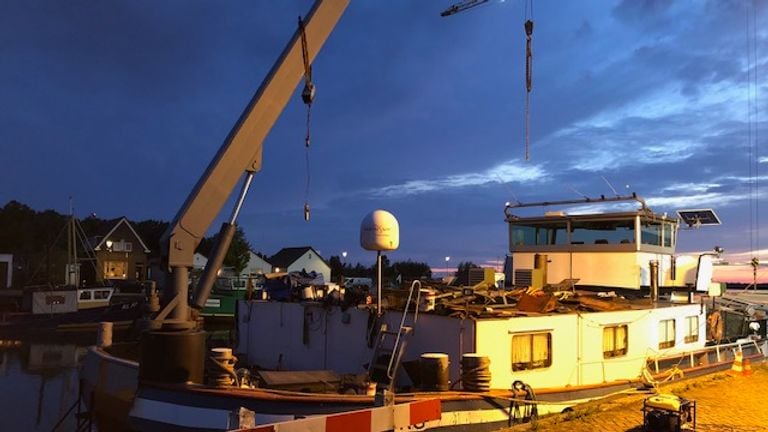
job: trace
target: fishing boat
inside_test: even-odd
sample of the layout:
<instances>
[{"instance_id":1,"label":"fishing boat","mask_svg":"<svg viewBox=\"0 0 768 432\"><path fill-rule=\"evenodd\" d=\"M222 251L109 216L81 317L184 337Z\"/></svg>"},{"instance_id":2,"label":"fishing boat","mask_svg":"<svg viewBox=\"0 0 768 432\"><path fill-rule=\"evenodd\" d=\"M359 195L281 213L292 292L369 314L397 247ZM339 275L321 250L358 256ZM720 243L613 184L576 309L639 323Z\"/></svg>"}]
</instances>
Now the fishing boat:
<instances>
[{"instance_id":1,"label":"fishing boat","mask_svg":"<svg viewBox=\"0 0 768 432\"><path fill-rule=\"evenodd\" d=\"M116 294L116 288L106 283L99 275L99 271L93 271L97 278L97 284L87 287L81 277L81 266L84 261L94 266L97 261L93 250L76 218L71 213L66 227L67 233L67 260L65 267L63 283L30 286L21 291L20 296L12 311L0 314L0 335L22 336L27 335L43 335L55 332L63 332L94 331L101 321L113 322L118 330L127 330L142 313L143 294Z\"/></svg>"},{"instance_id":2,"label":"fishing boat","mask_svg":"<svg viewBox=\"0 0 768 432\"><path fill-rule=\"evenodd\" d=\"M207 384L168 384L140 378L139 363L97 348L90 349L83 366L83 382L97 407L97 416L122 413L134 429L231 430L238 424L232 420L246 410L257 425L376 406L377 396L369 394L372 385L398 403L439 399L442 412L440 419L427 421L423 427L444 430L493 430L541 415L562 411L594 399L675 378L694 376L730 368L737 354L750 361L761 361L766 351L765 320L753 320L732 310L716 312L721 321L741 320L744 324L724 332L713 323L709 296L721 286L711 283L712 252L689 256L675 254L680 219L652 212L641 198L633 196L621 198L639 204L638 210L572 215L559 211L528 217L515 216L511 211L529 205L508 205L505 209L510 241L512 288L498 289L491 280L468 287L427 287L416 281L409 290L382 293L388 307L361 304L349 307L332 300L242 300L237 303L238 371L209 367ZM610 204L619 199L598 198L588 202Z\"/></svg>"}]
</instances>

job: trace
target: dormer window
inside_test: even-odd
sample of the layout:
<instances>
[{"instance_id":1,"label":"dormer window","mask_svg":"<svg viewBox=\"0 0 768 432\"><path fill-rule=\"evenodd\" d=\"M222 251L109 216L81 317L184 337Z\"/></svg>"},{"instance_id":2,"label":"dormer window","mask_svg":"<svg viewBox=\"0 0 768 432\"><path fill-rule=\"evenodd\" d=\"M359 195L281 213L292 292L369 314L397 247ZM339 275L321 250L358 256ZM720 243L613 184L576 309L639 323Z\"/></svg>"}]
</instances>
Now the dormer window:
<instances>
[{"instance_id":1,"label":"dormer window","mask_svg":"<svg viewBox=\"0 0 768 432\"><path fill-rule=\"evenodd\" d=\"M117 252L132 252L132 242L128 242L124 240L121 239L121 240L117 242L113 242L112 245L111 250Z\"/></svg>"}]
</instances>

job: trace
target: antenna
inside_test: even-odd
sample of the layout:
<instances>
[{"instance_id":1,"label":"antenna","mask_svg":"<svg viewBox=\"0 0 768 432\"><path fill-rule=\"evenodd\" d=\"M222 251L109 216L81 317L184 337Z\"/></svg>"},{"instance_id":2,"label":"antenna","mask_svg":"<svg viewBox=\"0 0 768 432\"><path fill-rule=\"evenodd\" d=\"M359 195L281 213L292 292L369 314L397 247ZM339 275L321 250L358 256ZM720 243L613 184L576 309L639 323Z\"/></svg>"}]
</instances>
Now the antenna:
<instances>
[{"instance_id":1,"label":"antenna","mask_svg":"<svg viewBox=\"0 0 768 432\"><path fill-rule=\"evenodd\" d=\"M607 179L603 176L601 176L601 177L609 187L611 189L615 196L620 196L617 191Z\"/></svg>"},{"instance_id":2,"label":"antenna","mask_svg":"<svg viewBox=\"0 0 768 432\"><path fill-rule=\"evenodd\" d=\"M499 181L499 182L507 191L507 192L512 198L516 203L520 203L520 202L511 189L504 181L499 174L495 174L495 175Z\"/></svg>"},{"instance_id":3,"label":"antenna","mask_svg":"<svg viewBox=\"0 0 768 432\"><path fill-rule=\"evenodd\" d=\"M565 184L565 186L566 186L574 192L584 198L588 198L587 195L584 194L575 189L574 187L569 184Z\"/></svg>"}]
</instances>

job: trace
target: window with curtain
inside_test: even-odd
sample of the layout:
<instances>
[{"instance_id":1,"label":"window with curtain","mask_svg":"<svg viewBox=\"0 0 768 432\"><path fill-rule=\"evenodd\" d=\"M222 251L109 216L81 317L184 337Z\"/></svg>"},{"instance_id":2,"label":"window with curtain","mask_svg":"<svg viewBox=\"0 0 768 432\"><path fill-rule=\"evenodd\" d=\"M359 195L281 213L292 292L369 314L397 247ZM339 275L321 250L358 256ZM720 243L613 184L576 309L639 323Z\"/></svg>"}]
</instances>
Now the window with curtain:
<instances>
[{"instance_id":1,"label":"window with curtain","mask_svg":"<svg viewBox=\"0 0 768 432\"><path fill-rule=\"evenodd\" d=\"M127 279L128 262L122 261L106 261L104 264L104 279Z\"/></svg>"},{"instance_id":2,"label":"window with curtain","mask_svg":"<svg viewBox=\"0 0 768 432\"><path fill-rule=\"evenodd\" d=\"M619 325L615 326L604 327L603 332L603 350L604 358L611 358L626 355L628 351L628 325Z\"/></svg>"},{"instance_id":3,"label":"window with curtain","mask_svg":"<svg viewBox=\"0 0 768 432\"><path fill-rule=\"evenodd\" d=\"M689 316L685 318L686 326L686 331L684 339L685 343L691 343L698 342L699 338L699 316Z\"/></svg>"},{"instance_id":4,"label":"window with curtain","mask_svg":"<svg viewBox=\"0 0 768 432\"><path fill-rule=\"evenodd\" d=\"M659 349L669 348L675 346L675 319L670 319L668 320L661 320L659 323Z\"/></svg>"},{"instance_id":5,"label":"window with curtain","mask_svg":"<svg viewBox=\"0 0 768 432\"><path fill-rule=\"evenodd\" d=\"M551 333L535 333L529 334L512 335L512 370L515 371L549 367L552 363L551 346Z\"/></svg>"}]
</instances>

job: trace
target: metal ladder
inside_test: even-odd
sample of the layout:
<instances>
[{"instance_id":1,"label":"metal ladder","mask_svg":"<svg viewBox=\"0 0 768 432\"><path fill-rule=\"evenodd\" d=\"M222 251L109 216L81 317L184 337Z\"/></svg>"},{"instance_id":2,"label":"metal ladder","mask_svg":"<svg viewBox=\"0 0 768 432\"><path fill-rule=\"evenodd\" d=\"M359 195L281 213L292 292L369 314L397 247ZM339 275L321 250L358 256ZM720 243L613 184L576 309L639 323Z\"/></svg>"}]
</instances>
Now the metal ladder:
<instances>
[{"instance_id":1,"label":"metal ladder","mask_svg":"<svg viewBox=\"0 0 768 432\"><path fill-rule=\"evenodd\" d=\"M407 340L406 336L412 334L418 315L420 297L421 283L417 280L412 283L398 330L389 330L386 323L382 325L379 331L371 362L369 363L368 374L370 381L386 387L390 392L393 388L396 374L407 344ZM416 295L414 317L413 323L409 326L405 324L408 309L413 299L416 288Z\"/></svg>"}]
</instances>

